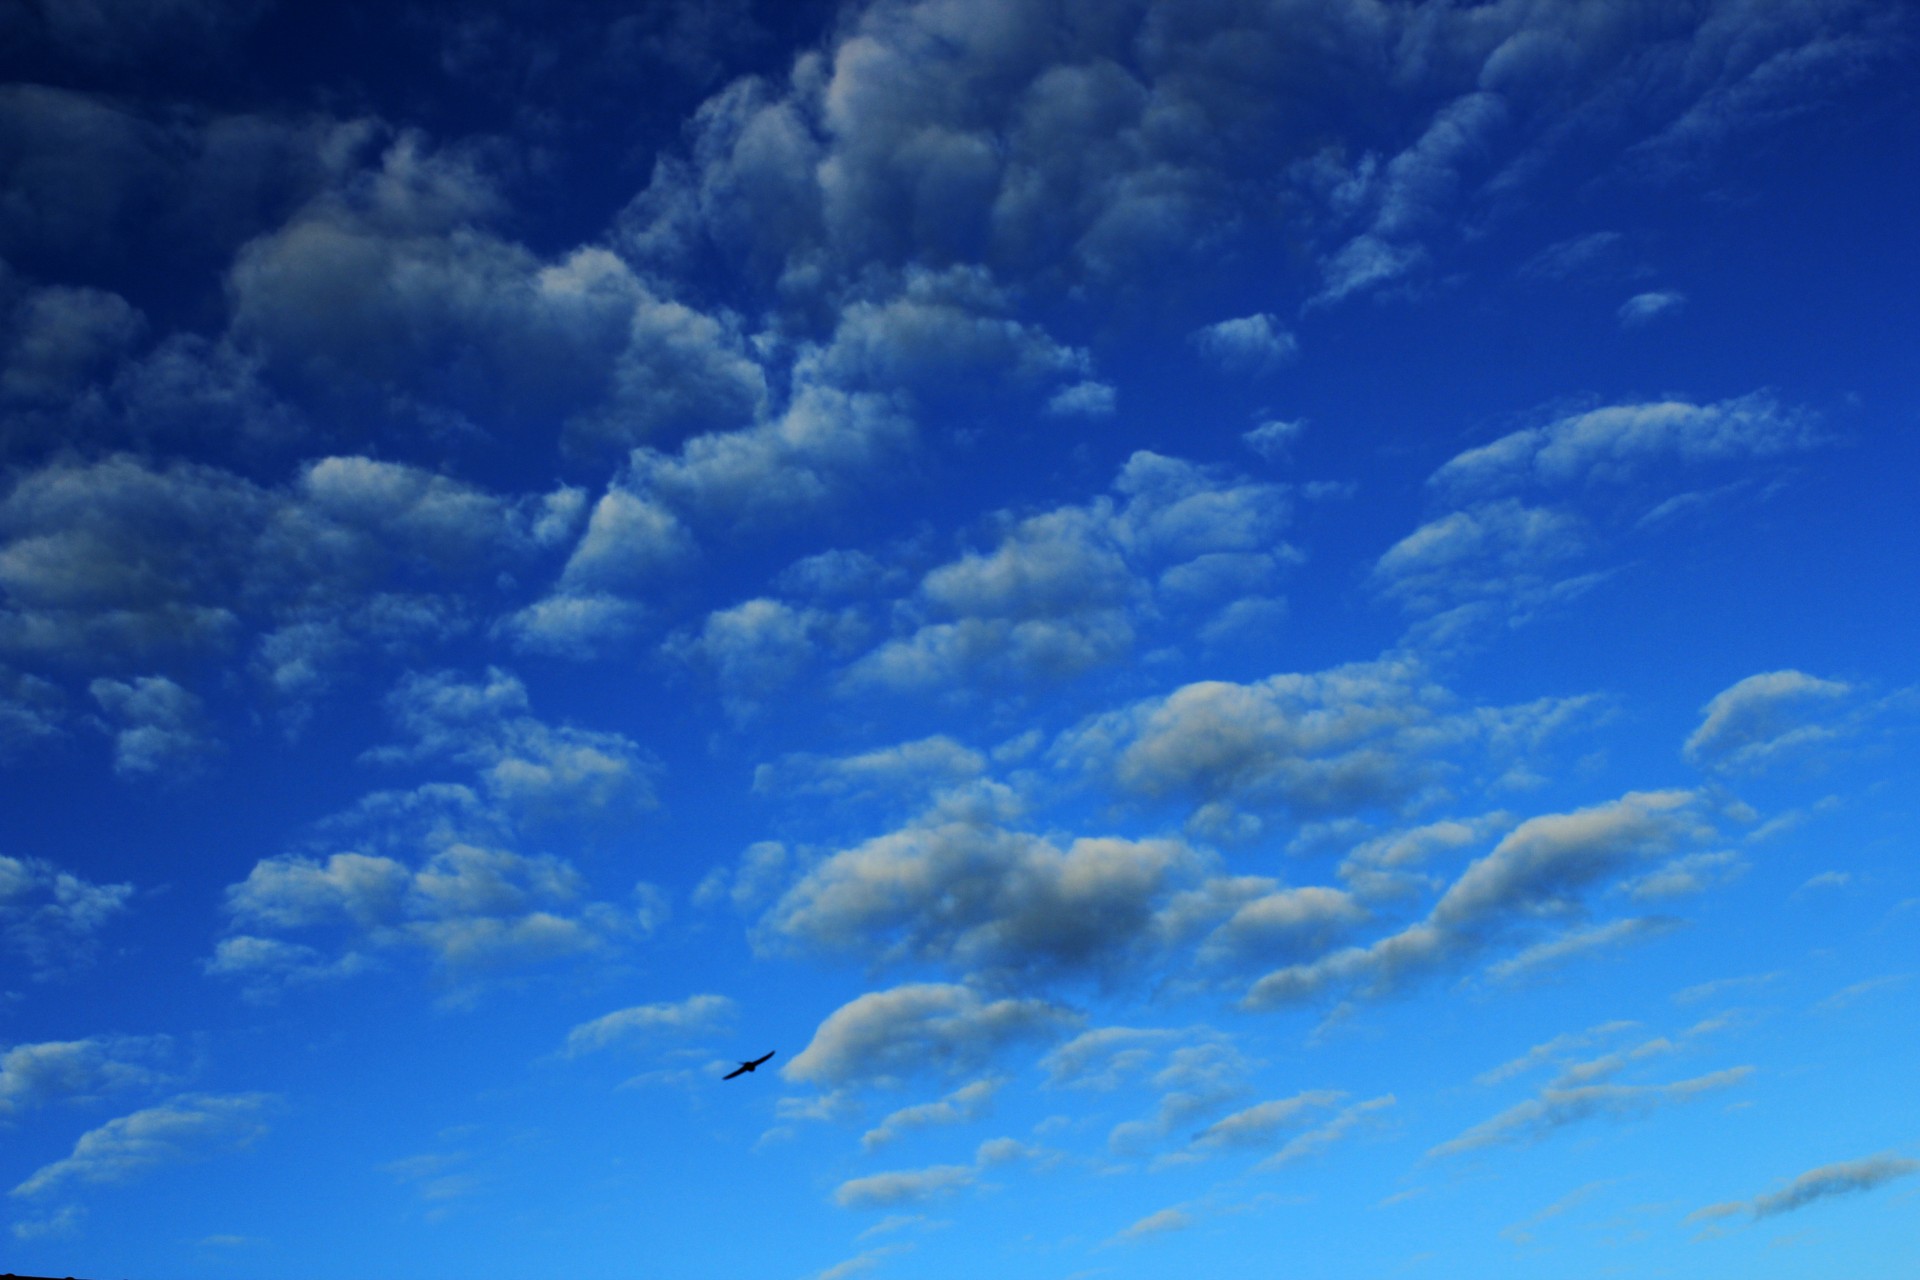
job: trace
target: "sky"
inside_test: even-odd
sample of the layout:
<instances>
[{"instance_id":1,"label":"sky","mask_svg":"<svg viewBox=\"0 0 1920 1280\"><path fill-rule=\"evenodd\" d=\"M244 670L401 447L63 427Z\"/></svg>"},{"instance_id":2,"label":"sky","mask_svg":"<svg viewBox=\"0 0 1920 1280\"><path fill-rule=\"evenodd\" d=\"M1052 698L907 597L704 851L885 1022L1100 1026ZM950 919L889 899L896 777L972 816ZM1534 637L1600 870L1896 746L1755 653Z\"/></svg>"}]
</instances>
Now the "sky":
<instances>
[{"instance_id":1,"label":"sky","mask_svg":"<svg viewBox=\"0 0 1920 1280\"><path fill-rule=\"evenodd\" d=\"M130 1280L339 1276L1235 1278L1909 1275L1920 1260L1919 522L1920 112L1916 11L1892 0L805 0L331 0L26 0L0 13L0 1270Z\"/></svg>"}]
</instances>

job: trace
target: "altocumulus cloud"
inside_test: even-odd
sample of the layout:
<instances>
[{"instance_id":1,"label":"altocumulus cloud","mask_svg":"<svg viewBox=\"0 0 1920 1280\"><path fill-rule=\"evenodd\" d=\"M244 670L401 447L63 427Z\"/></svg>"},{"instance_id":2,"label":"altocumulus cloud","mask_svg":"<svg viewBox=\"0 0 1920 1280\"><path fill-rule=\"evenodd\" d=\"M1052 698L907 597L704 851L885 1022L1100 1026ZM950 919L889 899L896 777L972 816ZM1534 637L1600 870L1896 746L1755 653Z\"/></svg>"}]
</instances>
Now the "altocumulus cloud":
<instances>
[{"instance_id":1,"label":"altocumulus cloud","mask_svg":"<svg viewBox=\"0 0 1920 1280\"><path fill-rule=\"evenodd\" d=\"M1920 1161L1893 1154L1885 1154L1850 1161L1838 1162L1808 1170L1777 1190L1761 1194L1748 1201L1730 1201L1707 1206L1688 1215L1687 1222L1712 1222L1744 1213L1757 1220L1799 1210L1824 1199L1867 1192L1893 1181L1920 1172Z\"/></svg>"},{"instance_id":2,"label":"altocumulus cloud","mask_svg":"<svg viewBox=\"0 0 1920 1280\"><path fill-rule=\"evenodd\" d=\"M33 1198L64 1190L71 1185L122 1182L164 1166L241 1149L267 1134L265 1117L275 1100L268 1094L183 1094L161 1105L124 1115L80 1136L69 1156L42 1167L11 1190L14 1197Z\"/></svg>"}]
</instances>

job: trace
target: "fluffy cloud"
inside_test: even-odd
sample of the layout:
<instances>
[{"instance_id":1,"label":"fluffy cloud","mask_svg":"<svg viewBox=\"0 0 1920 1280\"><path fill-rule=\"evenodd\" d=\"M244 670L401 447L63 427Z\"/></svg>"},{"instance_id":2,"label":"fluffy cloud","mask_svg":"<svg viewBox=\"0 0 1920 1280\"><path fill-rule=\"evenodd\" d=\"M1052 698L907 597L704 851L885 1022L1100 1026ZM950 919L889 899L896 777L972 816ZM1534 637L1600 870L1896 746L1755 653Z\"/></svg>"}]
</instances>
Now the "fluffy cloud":
<instances>
[{"instance_id":1,"label":"fluffy cloud","mask_svg":"<svg viewBox=\"0 0 1920 1280\"><path fill-rule=\"evenodd\" d=\"M794 606L775 599L757 598L709 614L697 633L681 632L670 638L663 649L681 661L698 663L711 670L729 714L741 721L752 717L767 698L798 679L820 656L846 651L866 633L858 614Z\"/></svg>"},{"instance_id":2,"label":"fluffy cloud","mask_svg":"<svg viewBox=\"0 0 1920 1280\"><path fill-rule=\"evenodd\" d=\"M41 1167L10 1192L15 1197L38 1198L74 1185L123 1182L157 1168L245 1148L268 1132L263 1117L273 1099L258 1093L254 1094L183 1094L161 1105L122 1116L80 1136L71 1155Z\"/></svg>"},{"instance_id":3,"label":"fluffy cloud","mask_svg":"<svg viewBox=\"0 0 1920 1280\"><path fill-rule=\"evenodd\" d=\"M573 1027L568 1033L562 1052L569 1058L608 1048L623 1042L659 1034L676 1034L703 1029L731 1015L735 1003L725 995L699 994L677 1002L648 1004L621 1009Z\"/></svg>"},{"instance_id":4,"label":"fluffy cloud","mask_svg":"<svg viewBox=\"0 0 1920 1280\"><path fill-rule=\"evenodd\" d=\"M862 1149L873 1151L893 1141L905 1133L930 1127L965 1123L980 1118L986 1111L995 1095L1005 1083L1003 1078L989 1077L966 1084L938 1100L900 1109L889 1114L876 1126L862 1135Z\"/></svg>"},{"instance_id":5,"label":"fluffy cloud","mask_svg":"<svg viewBox=\"0 0 1920 1280\"><path fill-rule=\"evenodd\" d=\"M1620 324L1627 329L1645 326L1661 316L1673 314L1685 305L1686 295L1675 290L1662 290L1636 294L1621 305L1617 313Z\"/></svg>"},{"instance_id":6,"label":"fluffy cloud","mask_svg":"<svg viewBox=\"0 0 1920 1280\"><path fill-rule=\"evenodd\" d=\"M1468 710L1411 659L1391 658L1308 673L1284 673L1246 684L1212 680L1188 684L1168 695L1095 717L1060 737L1052 750L1057 761L1086 770L1123 795L1158 802L1177 799L1195 806L1190 822L1199 830L1215 835L1256 832L1265 815L1284 812L1303 817L1345 814L1404 806L1459 768L1458 757L1487 750L1499 757L1523 745L1532 750L1582 708L1579 700L1549 701L1525 706Z\"/></svg>"},{"instance_id":7,"label":"fluffy cloud","mask_svg":"<svg viewBox=\"0 0 1920 1280\"><path fill-rule=\"evenodd\" d=\"M655 903L642 892L630 908L588 899L583 877L563 859L454 842L437 850L415 869L385 857L349 852L318 859L288 854L260 861L241 883L228 887L226 907L236 933L222 941L208 965L208 972L261 984L305 981L349 975L369 967L386 950L417 950L432 956L447 974L459 979L499 968L538 965L565 958L610 951L651 926ZM257 930L311 932L328 939L338 953L332 960L314 946L260 935Z\"/></svg>"},{"instance_id":8,"label":"fluffy cloud","mask_svg":"<svg viewBox=\"0 0 1920 1280\"><path fill-rule=\"evenodd\" d=\"M1765 391L1710 404L1674 400L1607 406L1561 418L1545 426L1515 432L1456 456L1435 472L1429 483L1442 491L1457 494L1486 493L1529 485L1554 486L1601 482L1618 483L1669 460L1697 464L1745 458L1763 458L1810 447L1821 439L1811 412L1783 404Z\"/></svg>"},{"instance_id":9,"label":"fluffy cloud","mask_svg":"<svg viewBox=\"0 0 1920 1280\"><path fill-rule=\"evenodd\" d=\"M1761 769L1792 753L1834 739L1838 732L1829 712L1856 691L1842 682L1820 679L1792 669L1749 676L1713 697L1703 710L1703 721L1684 743L1684 756L1692 763L1717 770L1744 771Z\"/></svg>"},{"instance_id":10,"label":"fluffy cloud","mask_svg":"<svg viewBox=\"0 0 1920 1280\"><path fill-rule=\"evenodd\" d=\"M1568 510L1527 506L1511 498L1448 513L1421 526L1386 551L1375 564L1371 578L1382 594L1416 612L1427 613L1481 599L1503 599L1522 607L1542 602L1567 589L1567 581L1558 576L1564 566L1588 551L1592 536L1584 519Z\"/></svg>"},{"instance_id":11,"label":"fluffy cloud","mask_svg":"<svg viewBox=\"0 0 1920 1280\"><path fill-rule=\"evenodd\" d=\"M1291 333L1279 325L1277 317L1262 312L1254 315L1221 321L1198 330L1191 335L1192 344L1208 360L1225 370L1250 373L1265 373L1293 356L1297 349L1297 341Z\"/></svg>"},{"instance_id":12,"label":"fluffy cloud","mask_svg":"<svg viewBox=\"0 0 1920 1280\"><path fill-rule=\"evenodd\" d=\"M165 1064L172 1051L172 1041L167 1036L96 1036L80 1040L17 1044L0 1053L0 1116L20 1113L56 1100L87 1100L110 1092L152 1088L166 1081Z\"/></svg>"},{"instance_id":13,"label":"fluffy cloud","mask_svg":"<svg viewBox=\"0 0 1920 1280\"><path fill-rule=\"evenodd\" d=\"M1152 943L1155 913L1172 888L1197 878L1208 865L1202 854L1178 841L1081 838L1062 848L1042 838L972 816L933 812L915 823L833 855L813 868L776 903L761 924L765 934L828 949L855 951L881 962L934 961L965 971L1050 973L1113 970Z\"/></svg>"},{"instance_id":14,"label":"fluffy cloud","mask_svg":"<svg viewBox=\"0 0 1920 1280\"><path fill-rule=\"evenodd\" d=\"M552 502L544 496L513 502L420 468L359 457L329 457L306 463L289 485L271 489L216 467L180 462L158 468L127 454L92 462L63 459L17 475L0 502L0 649L72 661L122 662L145 655L191 653L229 644L246 622L310 624L317 610L347 644L353 631L375 636L396 621L378 605L392 586L429 583L437 592L466 583L485 566L504 567L537 550L552 526Z\"/></svg>"},{"instance_id":15,"label":"fluffy cloud","mask_svg":"<svg viewBox=\"0 0 1920 1280\"><path fill-rule=\"evenodd\" d=\"M371 759L395 764L445 760L475 768L489 795L515 812L531 817L610 816L654 807L653 781L658 767L634 741L621 734L546 723L532 715L526 688L514 675L492 667L481 681L467 681L456 673L407 674L387 700L394 723L411 741L373 751Z\"/></svg>"},{"instance_id":16,"label":"fluffy cloud","mask_svg":"<svg viewBox=\"0 0 1920 1280\"><path fill-rule=\"evenodd\" d=\"M987 758L944 734L836 758L799 753L756 768L753 785L756 793L844 798L904 795L918 798L936 789L966 783L986 772Z\"/></svg>"},{"instance_id":17,"label":"fluffy cloud","mask_svg":"<svg viewBox=\"0 0 1920 1280\"><path fill-rule=\"evenodd\" d=\"M836 1088L853 1084L884 1083L919 1074L978 1070L1007 1045L1025 1040L1049 1039L1071 1028L1079 1018L1063 1007L1038 998L989 999L970 987L948 984L915 984L864 994L833 1012L818 1028L806 1049L783 1068L785 1078Z\"/></svg>"},{"instance_id":18,"label":"fluffy cloud","mask_svg":"<svg viewBox=\"0 0 1920 1280\"><path fill-rule=\"evenodd\" d=\"M7 948L24 957L39 978L51 977L90 962L98 950L98 935L112 918L126 911L135 890L131 884L95 884L41 859L21 859L0 855L0 936Z\"/></svg>"},{"instance_id":19,"label":"fluffy cloud","mask_svg":"<svg viewBox=\"0 0 1920 1280\"><path fill-rule=\"evenodd\" d=\"M1543 815L1523 822L1472 864L1444 891L1423 920L1365 946L1349 947L1271 972L1254 983L1243 1002L1250 1008L1264 1008L1311 999L1333 989L1356 988L1367 995L1387 992L1413 977L1458 963L1535 921L1574 915L1588 891L1642 859L1702 833L1692 792L1632 792L1619 800L1569 813Z\"/></svg>"},{"instance_id":20,"label":"fluffy cloud","mask_svg":"<svg viewBox=\"0 0 1920 1280\"><path fill-rule=\"evenodd\" d=\"M147 676L129 682L102 678L93 680L88 688L98 705L119 725L114 731L114 769L120 776L137 778L190 773L213 748L203 729L204 707L198 697L164 676Z\"/></svg>"},{"instance_id":21,"label":"fluffy cloud","mask_svg":"<svg viewBox=\"0 0 1920 1280\"><path fill-rule=\"evenodd\" d=\"M1020 518L1002 515L1003 536L993 550L970 552L925 574L917 592L896 612L915 625L865 656L848 673L851 686L950 689L981 680L1003 682L1065 679L1120 658L1130 650L1141 627L1155 621L1159 606L1186 612L1268 583L1294 554L1279 537L1291 516L1291 497L1282 486L1245 481L1220 470L1141 450L1123 464L1108 496Z\"/></svg>"},{"instance_id":22,"label":"fluffy cloud","mask_svg":"<svg viewBox=\"0 0 1920 1280\"><path fill-rule=\"evenodd\" d=\"M841 1207L859 1209L884 1208L920 1203L955 1192L974 1183L977 1175L973 1165L941 1165L923 1169L882 1173L849 1180L836 1189L833 1200Z\"/></svg>"}]
</instances>

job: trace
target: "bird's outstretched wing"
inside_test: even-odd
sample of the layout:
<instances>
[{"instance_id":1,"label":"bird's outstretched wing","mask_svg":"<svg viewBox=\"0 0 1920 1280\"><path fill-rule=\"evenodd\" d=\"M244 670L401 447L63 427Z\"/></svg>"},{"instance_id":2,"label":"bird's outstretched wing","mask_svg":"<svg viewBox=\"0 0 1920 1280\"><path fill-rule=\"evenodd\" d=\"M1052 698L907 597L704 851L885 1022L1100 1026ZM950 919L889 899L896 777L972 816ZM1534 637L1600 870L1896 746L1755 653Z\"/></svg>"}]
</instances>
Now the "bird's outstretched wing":
<instances>
[{"instance_id":1,"label":"bird's outstretched wing","mask_svg":"<svg viewBox=\"0 0 1920 1280\"><path fill-rule=\"evenodd\" d=\"M736 1069L724 1076L722 1080L730 1080L742 1074L753 1072L773 1057L777 1051L769 1051L768 1053L756 1059L749 1061L742 1061Z\"/></svg>"}]
</instances>

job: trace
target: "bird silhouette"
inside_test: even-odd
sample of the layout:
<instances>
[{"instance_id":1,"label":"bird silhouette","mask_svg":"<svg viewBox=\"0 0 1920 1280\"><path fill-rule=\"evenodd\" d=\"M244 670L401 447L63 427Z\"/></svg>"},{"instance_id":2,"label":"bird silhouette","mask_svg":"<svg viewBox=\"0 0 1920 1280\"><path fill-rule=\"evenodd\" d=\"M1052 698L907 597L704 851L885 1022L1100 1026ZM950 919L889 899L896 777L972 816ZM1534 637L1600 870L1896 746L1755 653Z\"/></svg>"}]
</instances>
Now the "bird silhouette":
<instances>
[{"instance_id":1,"label":"bird silhouette","mask_svg":"<svg viewBox=\"0 0 1920 1280\"><path fill-rule=\"evenodd\" d=\"M760 1066L773 1057L776 1051L769 1051L766 1055L754 1060L741 1062L737 1068L722 1078L726 1080L730 1080L740 1075L753 1072Z\"/></svg>"}]
</instances>

